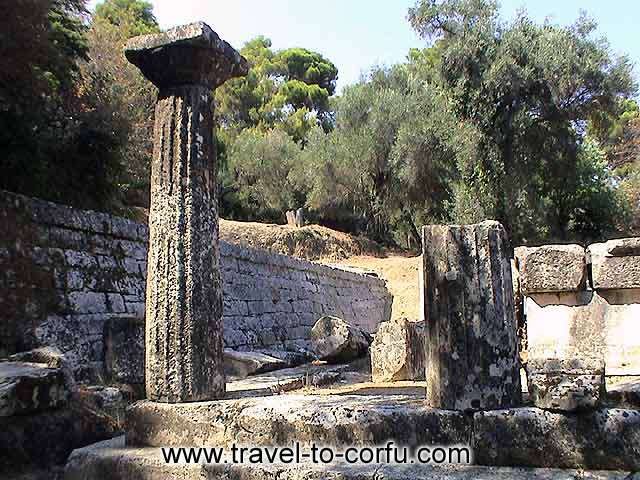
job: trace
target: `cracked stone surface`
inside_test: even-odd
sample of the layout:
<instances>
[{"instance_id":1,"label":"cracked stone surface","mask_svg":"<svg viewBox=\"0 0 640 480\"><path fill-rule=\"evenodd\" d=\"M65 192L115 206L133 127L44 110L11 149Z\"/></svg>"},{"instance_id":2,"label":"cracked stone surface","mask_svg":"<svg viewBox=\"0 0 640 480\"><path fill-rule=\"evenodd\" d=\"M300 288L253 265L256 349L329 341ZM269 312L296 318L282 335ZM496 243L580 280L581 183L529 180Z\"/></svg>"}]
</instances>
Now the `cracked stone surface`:
<instances>
[{"instance_id":1,"label":"cracked stone surface","mask_svg":"<svg viewBox=\"0 0 640 480\"><path fill-rule=\"evenodd\" d=\"M519 247L515 249L514 253L518 268L521 289L524 294L535 293L575 291L582 290L586 284L587 273L585 255L585 249L579 245L545 245L540 247Z\"/></svg>"},{"instance_id":2,"label":"cracked stone surface","mask_svg":"<svg viewBox=\"0 0 640 480\"><path fill-rule=\"evenodd\" d=\"M159 90L155 113L154 148L152 162L146 300L146 388L148 399L167 402L203 401L221 397L225 391L225 378L223 366L222 291L219 258L216 165L217 160L214 142L213 89L232 77L247 74L247 62L203 22L175 28L163 33L133 38L127 43L125 54Z\"/></svg>"},{"instance_id":3,"label":"cracked stone surface","mask_svg":"<svg viewBox=\"0 0 640 480\"><path fill-rule=\"evenodd\" d=\"M554 359L531 359L527 365L528 391L535 406L546 409L565 411L573 411L596 408L601 405L606 395L605 376L605 367L603 359Z\"/></svg>"},{"instance_id":4,"label":"cracked stone surface","mask_svg":"<svg viewBox=\"0 0 640 480\"><path fill-rule=\"evenodd\" d=\"M486 465L516 465L532 467L591 468L634 471L640 470L640 411L632 410L603 408L592 412L575 414L552 412L536 408L518 408L474 413L474 446L477 462Z\"/></svg>"},{"instance_id":5,"label":"cracked stone surface","mask_svg":"<svg viewBox=\"0 0 640 480\"><path fill-rule=\"evenodd\" d=\"M274 480L363 480L368 479L407 480L614 480L635 479L627 472L492 467L460 465L435 466L427 465L348 465L337 463L330 465L312 465L307 463L290 465L281 464L263 465L202 464L198 465L167 465L164 461L160 450L156 448L125 448L123 437L74 451L66 467L66 480L84 480L88 478L95 480L163 480L170 478L185 480L223 480L262 480L267 478Z\"/></svg>"},{"instance_id":6,"label":"cracked stone surface","mask_svg":"<svg viewBox=\"0 0 640 480\"><path fill-rule=\"evenodd\" d=\"M276 396L169 405L164 403L145 401L134 404L127 412L127 443L131 445L163 446L206 445L229 445L234 442L256 445L285 445L294 441L327 445L376 445L389 440L412 446L431 444L461 444L467 442L471 433L469 417L461 412L430 409L424 406L424 401L411 396L307 395L290 394Z\"/></svg>"},{"instance_id":7,"label":"cracked stone surface","mask_svg":"<svg viewBox=\"0 0 640 480\"><path fill-rule=\"evenodd\" d=\"M426 355L427 405L436 408L463 410L504 408L518 406L521 401L517 330L514 312L514 300L510 261L508 257L508 241L505 230L498 222L489 221L473 225L427 226L423 228L424 300L426 343Z\"/></svg>"}]
</instances>

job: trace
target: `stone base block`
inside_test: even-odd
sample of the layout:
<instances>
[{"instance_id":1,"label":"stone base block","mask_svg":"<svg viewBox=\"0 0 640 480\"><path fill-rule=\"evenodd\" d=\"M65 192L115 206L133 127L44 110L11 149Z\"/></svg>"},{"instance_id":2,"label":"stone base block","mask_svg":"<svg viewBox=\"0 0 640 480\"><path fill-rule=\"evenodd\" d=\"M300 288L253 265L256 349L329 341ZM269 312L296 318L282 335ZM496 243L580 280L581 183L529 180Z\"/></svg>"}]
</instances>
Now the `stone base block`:
<instances>
[{"instance_id":1,"label":"stone base block","mask_svg":"<svg viewBox=\"0 0 640 480\"><path fill-rule=\"evenodd\" d=\"M466 444L471 434L470 417L461 412L432 409L426 407L423 401L405 396L386 397L381 395L362 396L356 395L286 395L173 405L144 401L132 405L127 412L127 443L131 445L162 446L206 445L215 446L229 445L234 442L255 445L285 445L294 441L338 446L347 445L377 445L390 440L410 446L433 444Z\"/></svg>"},{"instance_id":2,"label":"stone base block","mask_svg":"<svg viewBox=\"0 0 640 480\"><path fill-rule=\"evenodd\" d=\"M165 462L160 449L156 448L133 449L124 447L124 439L119 438L74 451L66 466L65 480L163 480L170 478L185 480L259 480L267 479L298 480L359 480L375 478L390 480L562 480L622 480L629 477L628 472L585 471L571 470L489 467L470 465L402 465L398 464L348 465L338 463L329 465L293 464L250 465L246 464L230 464L227 457L224 464L190 464L170 465Z\"/></svg>"},{"instance_id":3,"label":"stone base block","mask_svg":"<svg viewBox=\"0 0 640 480\"><path fill-rule=\"evenodd\" d=\"M222 464L188 464L172 465L165 462L160 448L144 448L134 449L125 447L123 437L114 439L74 451L66 466L65 480L163 480L170 478L185 480L261 480L265 479L300 480L360 480L374 478L389 480L586 480L622 480L632 478L627 472L493 467L486 467L474 465L404 465L398 464L348 465L336 463L330 465L292 464L251 465L247 464L231 464L227 456Z\"/></svg>"},{"instance_id":4,"label":"stone base block","mask_svg":"<svg viewBox=\"0 0 640 480\"><path fill-rule=\"evenodd\" d=\"M636 471L640 469L640 412L635 410L613 409L603 409L588 413L578 414L555 413L535 408L519 408L475 413L474 418L474 435L473 440L476 463L487 465L513 465L531 467L579 468Z\"/></svg>"},{"instance_id":5,"label":"stone base block","mask_svg":"<svg viewBox=\"0 0 640 480\"><path fill-rule=\"evenodd\" d=\"M557 358L561 359L578 358L604 358L606 365L606 375L640 375L640 344L638 340L640 332L640 289L630 289L599 292L580 292L552 294L535 294L525 297L525 311L527 322L528 360L535 359Z\"/></svg>"},{"instance_id":6,"label":"stone base block","mask_svg":"<svg viewBox=\"0 0 640 480\"><path fill-rule=\"evenodd\" d=\"M604 361L587 361L579 359L568 360L554 359L534 359L527 363L528 392L535 406L545 409L565 411L575 411L595 408L601 405L606 392Z\"/></svg>"}]
</instances>

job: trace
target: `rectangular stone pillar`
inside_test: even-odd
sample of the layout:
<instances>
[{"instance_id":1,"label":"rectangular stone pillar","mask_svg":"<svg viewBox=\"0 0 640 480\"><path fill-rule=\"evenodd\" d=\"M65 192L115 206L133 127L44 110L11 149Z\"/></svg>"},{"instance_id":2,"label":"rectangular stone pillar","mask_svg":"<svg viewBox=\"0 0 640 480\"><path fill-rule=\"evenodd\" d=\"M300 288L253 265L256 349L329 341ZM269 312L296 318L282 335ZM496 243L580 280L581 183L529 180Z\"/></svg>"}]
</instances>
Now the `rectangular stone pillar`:
<instances>
[{"instance_id":1,"label":"rectangular stone pillar","mask_svg":"<svg viewBox=\"0 0 640 480\"><path fill-rule=\"evenodd\" d=\"M215 89L229 78L246 74L247 65L245 60L204 23L194 23L159 34L136 37L128 42L125 54L159 90L155 114L154 151L152 160L148 266L146 295L145 360L147 397L152 400L167 402L203 401L219 398L225 394L225 379L223 367L222 294L219 265L216 160L212 96Z\"/></svg>"},{"instance_id":2,"label":"rectangular stone pillar","mask_svg":"<svg viewBox=\"0 0 640 480\"><path fill-rule=\"evenodd\" d=\"M427 402L430 407L455 410L496 409L517 406L521 399L517 331L514 313L512 280L507 237L504 229L498 222L488 221L476 225L426 226L423 230L424 307L426 326Z\"/></svg>"}]
</instances>

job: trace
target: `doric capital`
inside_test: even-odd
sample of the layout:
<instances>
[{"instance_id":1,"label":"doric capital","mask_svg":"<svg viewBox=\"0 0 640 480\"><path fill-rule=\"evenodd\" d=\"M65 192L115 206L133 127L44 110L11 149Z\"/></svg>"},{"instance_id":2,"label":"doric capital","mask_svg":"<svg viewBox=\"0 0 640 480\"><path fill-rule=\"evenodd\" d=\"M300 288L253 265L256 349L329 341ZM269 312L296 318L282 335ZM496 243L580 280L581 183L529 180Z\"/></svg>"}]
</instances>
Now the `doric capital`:
<instances>
[{"instance_id":1,"label":"doric capital","mask_svg":"<svg viewBox=\"0 0 640 480\"><path fill-rule=\"evenodd\" d=\"M246 59L224 41L205 23L198 22L174 28L162 33L134 37L127 42L125 49L126 58L140 69L145 77L160 89L185 85L203 85L214 89L230 78L245 76L249 70Z\"/></svg>"}]
</instances>

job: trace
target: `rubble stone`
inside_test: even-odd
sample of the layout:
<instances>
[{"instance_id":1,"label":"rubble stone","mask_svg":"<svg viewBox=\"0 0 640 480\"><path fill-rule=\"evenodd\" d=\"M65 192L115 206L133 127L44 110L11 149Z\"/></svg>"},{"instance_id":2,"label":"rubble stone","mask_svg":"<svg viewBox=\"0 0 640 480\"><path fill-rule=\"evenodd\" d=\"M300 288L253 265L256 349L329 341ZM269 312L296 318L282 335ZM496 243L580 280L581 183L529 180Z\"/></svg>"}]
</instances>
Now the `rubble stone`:
<instances>
[{"instance_id":1,"label":"rubble stone","mask_svg":"<svg viewBox=\"0 0 640 480\"><path fill-rule=\"evenodd\" d=\"M337 317L329 316L322 316L315 324L312 329L310 334L313 351L320 359L332 363L337 363L346 362L364 356L368 351L370 341L370 337L363 331L346 323L345 321Z\"/></svg>"},{"instance_id":2,"label":"rubble stone","mask_svg":"<svg viewBox=\"0 0 640 480\"><path fill-rule=\"evenodd\" d=\"M532 359L527 364L528 391L531 399L536 407L552 410L571 411L590 409L600 406L606 396L604 360L584 359Z\"/></svg>"},{"instance_id":3,"label":"rubble stone","mask_svg":"<svg viewBox=\"0 0 640 480\"><path fill-rule=\"evenodd\" d=\"M425 306L427 403L430 407L461 410L502 408L519 405L521 399L517 330L514 314L514 300L510 261L508 257L508 242L504 228L498 222L488 221L476 225L426 226L423 230L424 298Z\"/></svg>"},{"instance_id":4,"label":"rubble stone","mask_svg":"<svg viewBox=\"0 0 640 480\"><path fill-rule=\"evenodd\" d=\"M581 245L545 245L538 247L520 247L515 249L514 253L518 268L521 289L524 294L535 293L575 291L584 289L586 281L586 272L585 250Z\"/></svg>"},{"instance_id":5,"label":"rubble stone","mask_svg":"<svg viewBox=\"0 0 640 480\"><path fill-rule=\"evenodd\" d=\"M389 382L405 380L425 380L425 369L424 322L411 322L405 318L400 318L381 323L370 349L372 372L372 378L374 382Z\"/></svg>"},{"instance_id":6,"label":"rubble stone","mask_svg":"<svg viewBox=\"0 0 640 480\"><path fill-rule=\"evenodd\" d=\"M254 374L263 373L287 367L286 361L258 352L243 352L226 349L224 351L224 361L225 371L227 375L243 378Z\"/></svg>"},{"instance_id":7,"label":"rubble stone","mask_svg":"<svg viewBox=\"0 0 640 480\"><path fill-rule=\"evenodd\" d=\"M70 394L65 384L64 373L58 368L49 368L46 364L10 362L0 362L0 417L9 417L15 415L21 415L59 408L67 402Z\"/></svg>"}]
</instances>

